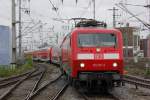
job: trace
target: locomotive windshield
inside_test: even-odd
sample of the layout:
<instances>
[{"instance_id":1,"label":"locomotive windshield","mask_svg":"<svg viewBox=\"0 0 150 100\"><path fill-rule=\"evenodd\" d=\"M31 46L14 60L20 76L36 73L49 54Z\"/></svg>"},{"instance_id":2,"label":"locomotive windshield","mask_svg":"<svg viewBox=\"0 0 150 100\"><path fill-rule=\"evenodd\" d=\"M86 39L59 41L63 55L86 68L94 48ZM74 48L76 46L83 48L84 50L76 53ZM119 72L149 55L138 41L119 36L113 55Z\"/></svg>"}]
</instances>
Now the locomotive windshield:
<instances>
[{"instance_id":1,"label":"locomotive windshield","mask_svg":"<svg viewBox=\"0 0 150 100\"><path fill-rule=\"evenodd\" d=\"M78 34L78 46L81 47L106 47L115 46L116 44L116 35L112 34L113 33L108 34L100 33L90 33L86 34Z\"/></svg>"}]
</instances>

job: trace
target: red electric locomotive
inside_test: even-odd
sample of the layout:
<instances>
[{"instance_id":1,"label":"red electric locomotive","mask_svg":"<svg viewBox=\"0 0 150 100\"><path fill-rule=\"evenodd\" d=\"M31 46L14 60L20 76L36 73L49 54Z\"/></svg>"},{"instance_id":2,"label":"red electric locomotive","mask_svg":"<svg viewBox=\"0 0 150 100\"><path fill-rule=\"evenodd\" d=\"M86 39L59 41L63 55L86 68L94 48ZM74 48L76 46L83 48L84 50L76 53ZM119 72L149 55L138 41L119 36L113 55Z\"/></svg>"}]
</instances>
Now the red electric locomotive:
<instances>
[{"instance_id":1,"label":"red electric locomotive","mask_svg":"<svg viewBox=\"0 0 150 100\"><path fill-rule=\"evenodd\" d=\"M71 83L77 83L85 81L86 85L87 83L96 84L104 84L106 83L108 87L113 87L114 83L119 84L120 84L122 80L123 70L123 45L122 36L121 32L115 29L108 29L92 27L78 27L80 28L75 28L72 32L65 37L62 43L61 48L61 68L63 72L64 73L65 73Z\"/></svg>"}]
</instances>

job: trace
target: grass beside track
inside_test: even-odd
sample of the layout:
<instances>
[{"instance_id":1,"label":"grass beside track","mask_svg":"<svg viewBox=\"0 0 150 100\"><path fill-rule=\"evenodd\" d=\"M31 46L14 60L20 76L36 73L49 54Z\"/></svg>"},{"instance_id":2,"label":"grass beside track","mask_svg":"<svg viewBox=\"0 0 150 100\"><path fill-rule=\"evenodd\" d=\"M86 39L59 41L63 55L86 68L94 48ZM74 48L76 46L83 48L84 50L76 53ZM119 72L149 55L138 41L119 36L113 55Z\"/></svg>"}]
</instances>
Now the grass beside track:
<instances>
[{"instance_id":1,"label":"grass beside track","mask_svg":"<svg viewBox=\"0 0 150 100\"><path fill-rule=\"evenodd\" d=\"M0 75L1 79L3 77L8 77L13 75L17 75L32 69L33 68L32 59L26 59L25 63L23 65L19 66L0 66Z\"/></svg>"},{"instance_id":2,"label":"grass beside track","mask_svg":"<svg viewBox=\"0 0 150 100\"><path fill-rule=\"evenodd\" d=\"M124 68L127 72L127 74L134 75L134 76L138 76L148 78L150 78L150 58L136 58L138 59L132 58L126 58L125 57L124 62L125 67Z\"/></svg>"},{"instance_id":3,"label":"grass beside track","mask_svg":"<svg viewBox=\"0 0 150 100\"><path fill-rule=\"evenodd\" d=\"M145 64L140 64L140 62L136 64L129 64L125 66L125 70L129 73L127 74L138 76L146 77L150 77L150 65L147 67L145 67Z\"/></svg>"}]
</instances>

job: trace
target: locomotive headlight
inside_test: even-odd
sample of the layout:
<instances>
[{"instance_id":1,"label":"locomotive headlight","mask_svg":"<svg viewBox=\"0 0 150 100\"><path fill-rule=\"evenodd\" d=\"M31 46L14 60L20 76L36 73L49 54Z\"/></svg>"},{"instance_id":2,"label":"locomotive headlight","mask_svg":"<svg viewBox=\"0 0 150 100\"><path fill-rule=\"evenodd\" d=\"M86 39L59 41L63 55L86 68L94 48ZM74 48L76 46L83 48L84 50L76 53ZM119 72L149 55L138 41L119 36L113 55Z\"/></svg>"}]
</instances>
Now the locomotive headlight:
<instances>
[{"instance_id":1,"label":"locomotive headlight","mask_svg":"<svg viewBox=\"0 0 150 100\"><path fill-rule=\"evenodd\" d=\"M113 63L113 67L117 67L119 65L116 63L117 62Z\"/></svg>"},{"instance_id":2,"label":"locomotive headlight","mask_svg":"<svg viewBox=\"0 0 150 100\"><path fill-rule=\"evenodd\" d=\"M84 63L80 63L80 67L83 68L85 67L85 64Z\"/></svg>"}]
</instances>

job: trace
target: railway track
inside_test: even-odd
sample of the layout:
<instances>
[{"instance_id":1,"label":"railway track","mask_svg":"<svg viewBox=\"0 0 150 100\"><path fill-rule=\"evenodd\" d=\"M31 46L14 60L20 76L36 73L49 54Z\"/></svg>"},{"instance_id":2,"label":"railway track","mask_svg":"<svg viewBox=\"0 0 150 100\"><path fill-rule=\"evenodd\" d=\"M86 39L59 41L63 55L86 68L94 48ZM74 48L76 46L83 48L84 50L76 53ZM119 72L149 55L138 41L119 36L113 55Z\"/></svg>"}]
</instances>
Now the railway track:
<instances>
[{"instance_id":1,"label":"railway track","mask_svg":"<svg viewBox=\"0 0 150 100\"><path fill-rule=\"evenodd\" d=\"M28 73L20 75L18 75L14 77L9 77L9 79L5 79L1 81L0 82L0 89L11 85L17 83L20 79L21 81L22 77L27 76L25 75L30 74L29 72ZM34 77L42 73L42 72L39 71L40 72L37 72L31 75L30 78ZM31 72L30 70L31 74L32 72L33 71L33 72L38 71L37 70L38 69L34 69L34 71L33 70Z\"/></svg>"},{"instance_id":2,"label":"railway track","mask_svg":"<svg viewBox=\"0 0 150 100\"><path fill-rule=\"evenodd\" d=\"M6 99L18 86L19 88L20 83L21 84L28 79L30 79L32 77L39 77L39 75L43 72L45 72L46 68L44 67L37 67L37 68L28 72L24 74L19 75L14 77L12 77L5 79L1 80L1 85L0 83L1 88L4 87L2 88L7 87L11 86L10 87L10 88L5 91L0 97L0 100Z\"/></svg>"},{"instance_id":3,"label":"railway track","mask_svg":"<svg viewBox=\"0 0 150 100\"><path fill-rule=\"evenodd\" d=\"M49 86L54 83L54 85L56 81L57 83L60 78L61 80L62 74L61 75L57 75L57 77L52 80L46 81L47 82L42 82L41 81L43 77L45 73L46 68L41 65L43 64L40 64L40 66L31 71L25 73L21 75L14 76L11 78L4 79L0 80L0 88L4 88L10 86L10 88L0 96L0 100L6 99L7 100L11 100L6 98L9 96L13 96L14 95L10 95L15 89L19 87L20 84L29 79L36 77L36 79L38 80L34 81L34 85L32 89L33 90L28 91L28 94L24 97L26 98L21 98L21 100L32 100L36 98L37 94L38 94L43 90ZM64 87L63 85L61 89L60 87L60 91L59 89L56 94L55 92L53 96L50 97L53 97L48 99L51 100L55 100L59 99L62 94L63 96L63 94L68 86L69 85L67 82L65 85L64 83ZM80 96L85 100L91 100L87 94L77 91ZM112 95L111 98L113 98L113 100L120 100L117 97ZM41 82L41 84L39 83Z\"/></svg>"},{"instance_id":4,"label":"railway track","mask_svg":"<svg viewBox=\"0 0 150 100\"><path fill-rule=\"evenodd\" d=\"M25 100L29 100L30 99L30 95L34 92L35 92L35 91L37 88L39 84L39 83L44 75L46 69L45 68L43 72L42 70L42 73L40 75L38 80L36 81L34 86L30 93L26 96Z\"/></svg>"},{"instance_id":5,"label":"railway track","mask_svg":"<svg viewBox=\"0 0 150 100\"><path fill-rule=\"evenodd\" d=\"M137 89L138 87L139 86L145 88L149 88L150 90L150 80L149 79L145 79L138 77L130 75L125 75L123 79L124 82L135 85Z\"/></svg>"},{"instance_id":6,"label":"railway track","mask_svg":"<svg viewBox=\"0 0 150 100\"><path fill-rule=\"evenodd\" d=\"M10 77L3 79L0 80L0 88L2 88L6 86L11 85L14 83L15 83L21 79L21 78L25 76L38 70L37 68L35 69L34 69L25 73L18 75Z\"/></svg>"},{"instance_id":7,"label":"railway track","mask_svg":"<svg viewBox=\"0 0 150 100\"><path fill-rule=\"evenodd\" d=\"M0 96L0 100L10 100L14 97L15 97L14 93L13 92L17 90L19 88L21 88L20 84L24 85L22 84L26 85L25 82L25 80L27 84L29 79L34 80L34 84L33 82L31 88L29 89L28 92L24 94L28 94L22 98L20 97L18 98L21 98L16 100L34 100L32 99L36 98L37 94L38 94L47 87L53 83L57 82L60 78L61 78L62 74L58 75L57 76L56 78L47 80L43 79L46 77L45 73L47 68L43 66L45 64L37 64L40 66L38 67L37 68L33 70L28 72L21 75L13 76L12 78L8 78L6 79L0 80L1 84L0 82L0 88L4 88L5 92L1 95ZM48 71L47 74L49 74ZM21 89L20 92L22 92ZM15 100L17 99L12 99ZM48 65L47 67L49 67Z\"/></svg>"},{"instance_id":8,"label":"railway track","mask_svg":"<svg viewBox=\"0 0 150 100\"><path fill-rule=\"evenodd\" d=\"M17 75L10 77L2 79L0 79L0 83L4 83L3 82L15 79L22 77L32 72L33 71L35 71L39 69L37 68L36 68L32 70L24 73L22 74Z\"/></svg>"},{"instance_id":9,"label":"railway track","mask_svg":"<svg viewBox=\"0 0 150 100\"><path fill-rule=\"evenodd\" d=\"M110 97L114 100L121 100L119 96L118 96L112 92L109 92Z\"/></svg>"},{"instance_id":10,"label":"railway track","mask_svg":"<svg viewBox=\"0 0 150 100\"><path fill-rule=\"evenodd\" d=\"M74 87L75 90L78 94L83 100L106 100L104 99L109 100L107 99L112 100L120 100L119 96L115 95L112 91L107 91L106 93L102 93L96 92L97 93L90 91L86 91L88 92L83 91L85 92L79 90L75 88Z\"/></svg>"},{"instance_id":11,"label":"railway track","mask_svg":"<svg viewBox=\"0 0 150 100\"><path fill-rule=\"evenodd\" d=\"M63 74L60 75L55 79L51 81L49 81L45 83L40 87L34 91L31 91L29 95L30 96L26 96L28 97L24 100L31 100L35 97L36 97L37 94L41 92L39 91L41 91L53 83L54 83L60 79L62 75Z\"/></svg>"},{"instance_id":12,"label":"railway track","mask_svg":"<svg viewBox=\"0 0 150 100\"><path fill-rule=\"evenodd\" d=\"M69 83L67 83L55 94L57 95L55 95L51 98L49 99L52 100L58 100L61 95L63 95L63 94L68 86L69 86Z\"/></svg>"},{"instance_id":13,"label":"railway track","mask_svg":"<svg viewBox=\"0 0 150 100\"><path fill-rule=\"evenodd\" d=\"M79 95L85 100L90 100L88 96L83 92L78 90L79 89L74 88L74 89L78 94Z\"/></svg>"}]
</instances>

